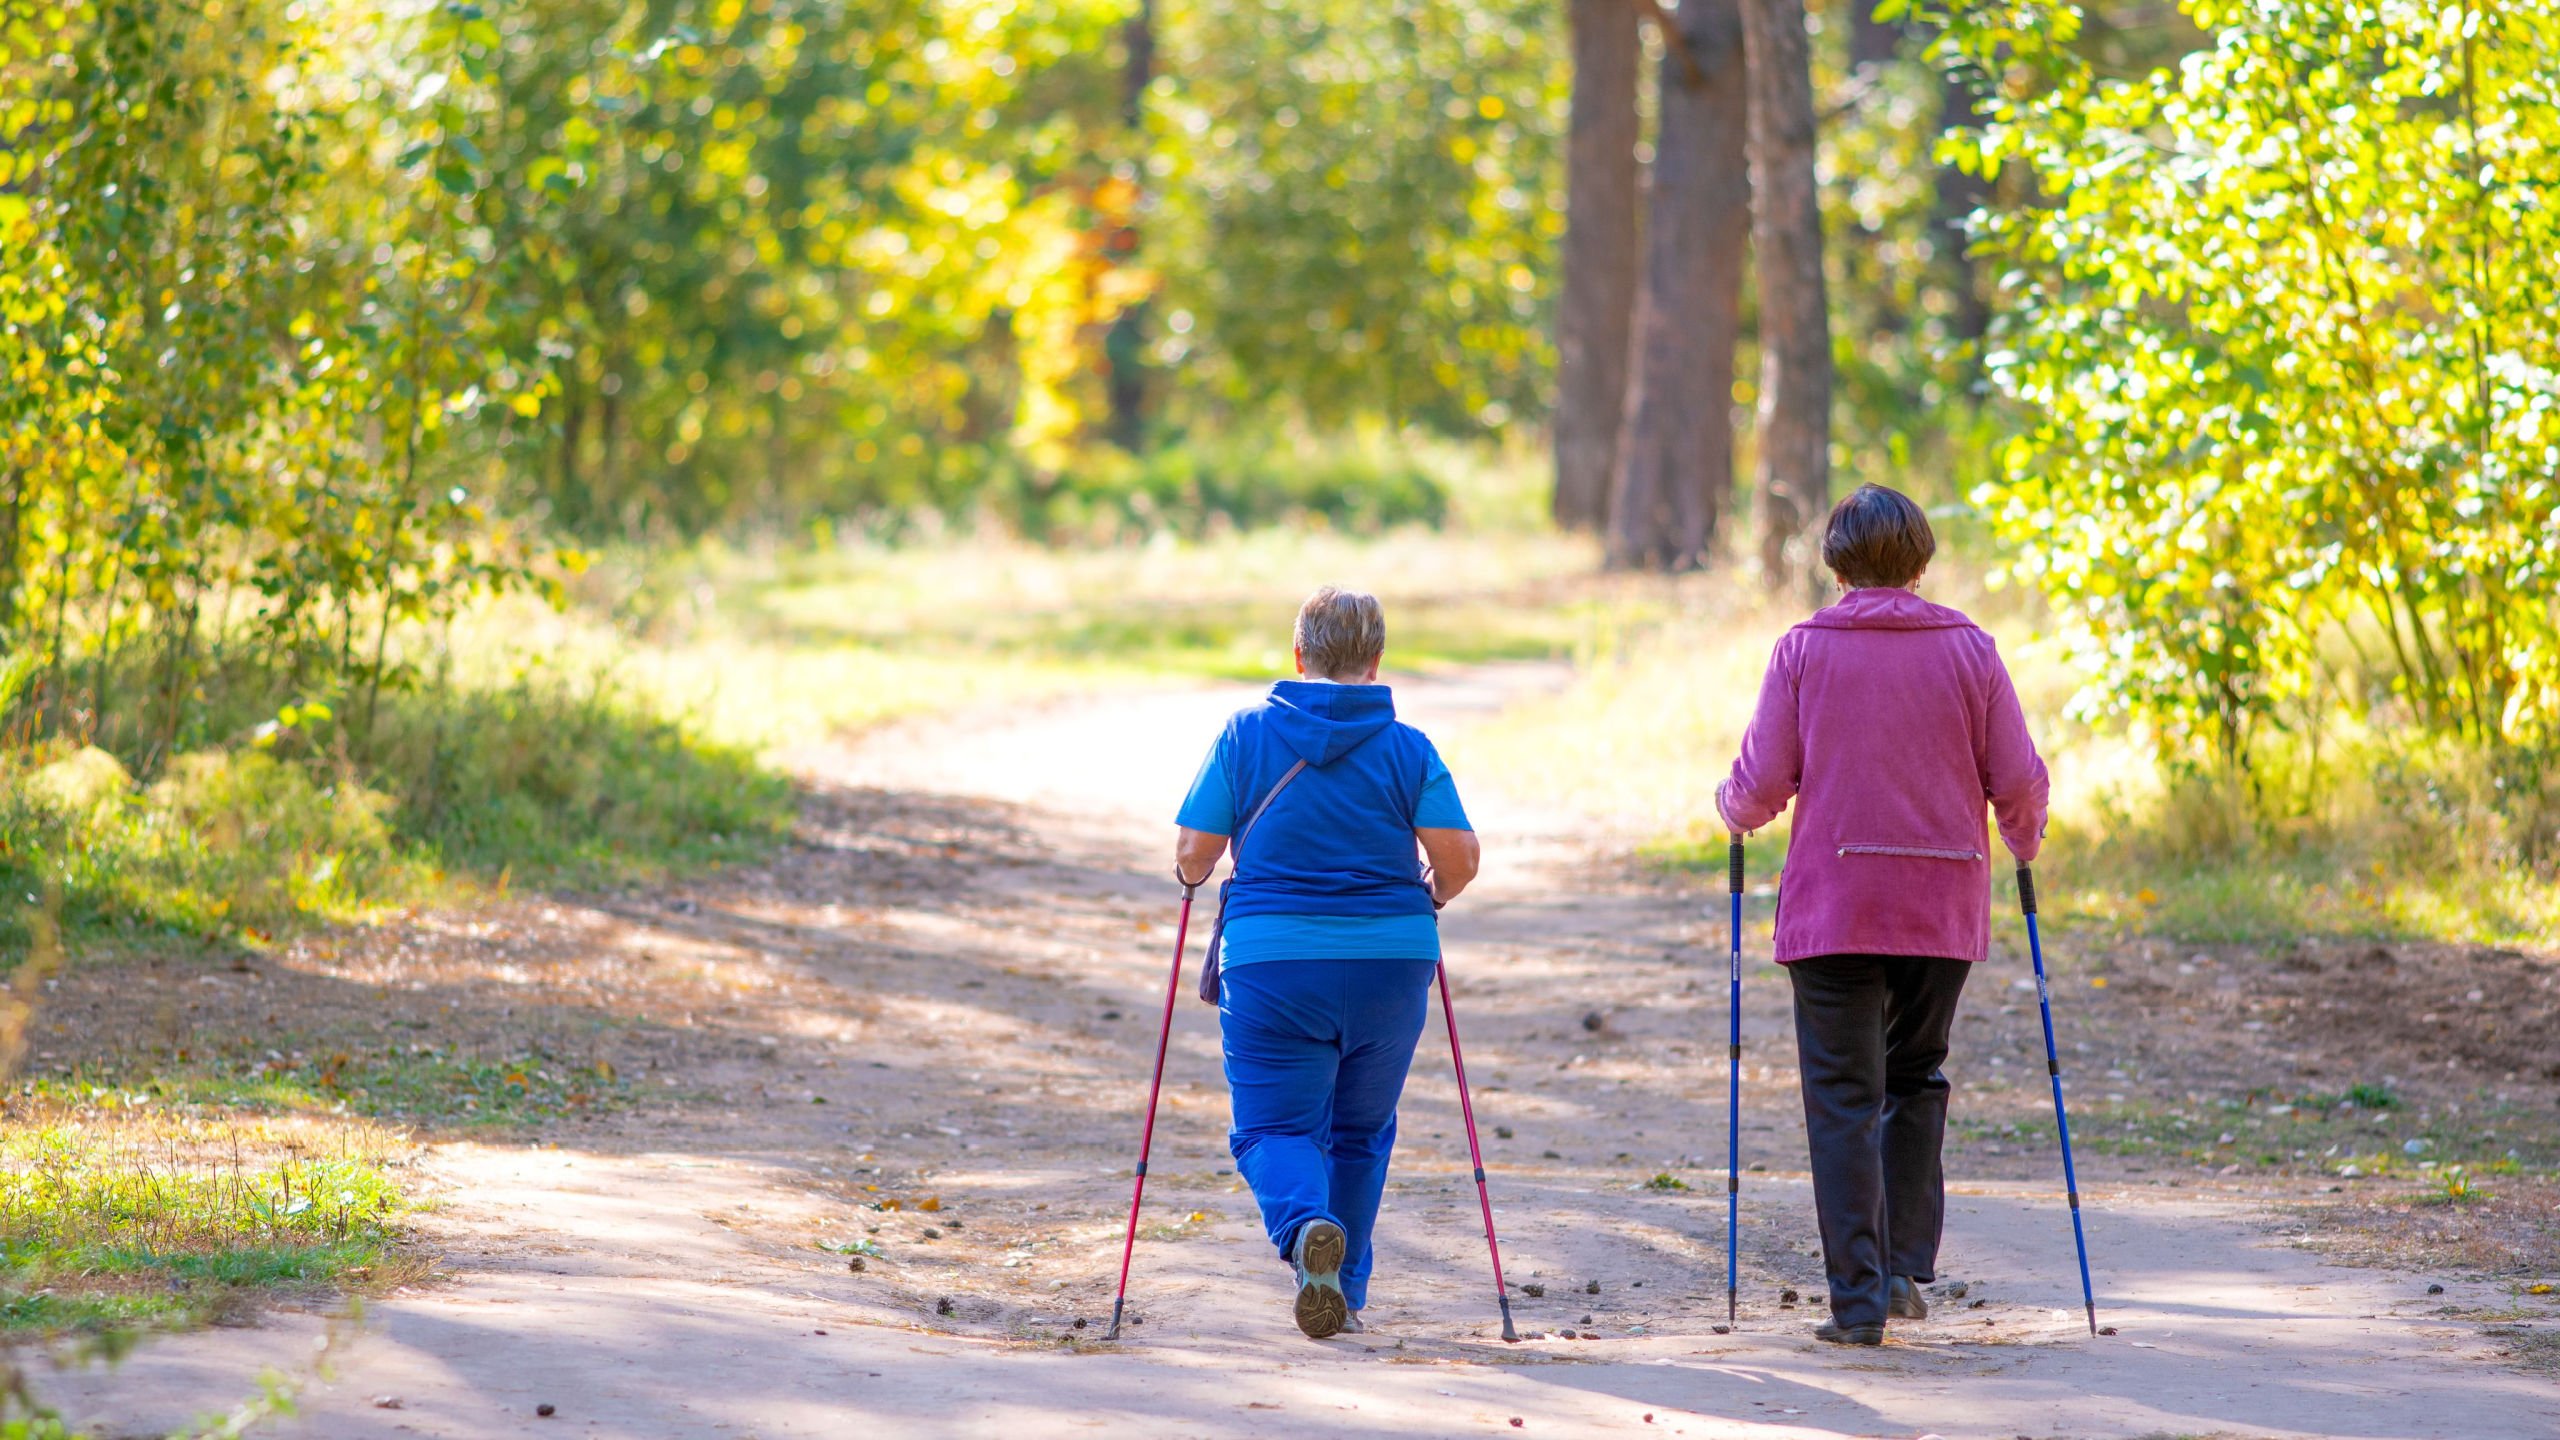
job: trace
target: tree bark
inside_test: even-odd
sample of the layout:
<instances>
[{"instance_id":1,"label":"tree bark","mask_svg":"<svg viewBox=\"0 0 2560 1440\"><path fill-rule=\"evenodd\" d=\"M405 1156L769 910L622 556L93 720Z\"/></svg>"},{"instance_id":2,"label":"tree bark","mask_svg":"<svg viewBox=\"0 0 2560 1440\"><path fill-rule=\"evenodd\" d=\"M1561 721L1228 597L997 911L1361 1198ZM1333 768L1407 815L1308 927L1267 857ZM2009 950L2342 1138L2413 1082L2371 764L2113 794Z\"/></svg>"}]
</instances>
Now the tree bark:
<instances>
[{"instance_id":1,"label":"tree bark","mask_svg":"<svg viewBox=\"0 0 2560 1440\"><path fill-rule=\"evenodd\" d=\"M1624 407L1637 282L1639 11L1627 0L1570 0L1573 71L1567 159L1566 231L1562 249L1563 285L1557 320L1558 375L1552 438L1555 465L1554 520L1567 529L1597 529L1605 522Z\"/></svg>"},{"instance_id":2,"label":"tree bark","mask_svg":"<svg viewBox=\"0 0 2560 1440\"><path fill-rule=\"evenodd\" d=\"M1986 182L1952 164L1941 164L1937 170L1931 219L1933 247L1945 264L1947 281L1957 300L1950 330L1965 342L1980 341L1988 331L1991 311L1977 268L1968 252L1967 218L1990 198ZM1974 92L1964 79L1951 70L1942 80L1939 133L1980 127L1980 117ZM1979 356L1971 362L1978 373Z\"/></svg>"},{"instance_id":3,"label":"tree bark","mask_svg":"<svg viewBox=\"0 0 2560 1440\"><path fill-rule=\"evenodd\" d=\"M0 499L0 641L15 645L27 638L20 634L18 601L21 578L19 558L21 525L27 474L25 467L13 465L6 472L5 497Z\"/></svg>"},{"instance_id":4,"label":"tree bark","mask_svg":"<svg viewBox=\"0 0 2560 1440\"><path fill-rule=\"evenodd\" d=\"M1754 266L1759 284L1759 328L1763 360L1756 437L1762 562L1765 581L1773 590L1787 585L1809 567L1803 547L1794 543L1829 506L1828 450L1833 376L1819 200L1816 185L1816 123L1810 71L1810 43L1801 0L1740 0L1749 64Z\"/></svg>"},{"instance_id":5,"label":"tree bark","mask_svg":"<svg viewBox=\"0 0 2560 1440\"><path fill-rule=\"evenodd\" d=\"M1685 0L1674 18L1685 46L1666 45L1660 72L1660 116L1644 240L1645 264L1635 315L1608 533L1608 557L1613 566L1679 569L1701 565L1732 491L1732 383L1742 269L1749 236L1750 193L1745 151L1747 111L1743 38L1736 0Z\"/></svg>"},{"instance_id":6,"label":"tree bark","mask_svg":"<svg viewBox=\"0 0 2560 1440\"><path fill-rule=\"evenodd\" d=\"M1908 22L1903 20L1883 21L1875 16L1878 0L1855 0L1852 6L1853 27L1850 39L1850 63L1852 72L1872 71L1892 61L1898 53Z\"/></svg>"},{"instance_id":7,"label":"tree bark","mask_svg":"<svg viewBox=\"0 0 2560 1440\"><path fill-rule=\"evenodd\" d=\"M1104 339L1109 438L1119 448L1135 454L1145 443L1147 386L1145 371L1145 348L1149 305L1142 300L1124 307L1112 320ZM1145 147L1145 98L1154 74L1153 0L1140 0L1123 26L1122 118L1132 156L1126 167L1129 184L1143 187L1146 182L1141 161ZM1124 223L1116 226L1104 245L1109 262L1114 268L1135 264L1140 241L1135 203Z\"/></svg>"}]
</instances>

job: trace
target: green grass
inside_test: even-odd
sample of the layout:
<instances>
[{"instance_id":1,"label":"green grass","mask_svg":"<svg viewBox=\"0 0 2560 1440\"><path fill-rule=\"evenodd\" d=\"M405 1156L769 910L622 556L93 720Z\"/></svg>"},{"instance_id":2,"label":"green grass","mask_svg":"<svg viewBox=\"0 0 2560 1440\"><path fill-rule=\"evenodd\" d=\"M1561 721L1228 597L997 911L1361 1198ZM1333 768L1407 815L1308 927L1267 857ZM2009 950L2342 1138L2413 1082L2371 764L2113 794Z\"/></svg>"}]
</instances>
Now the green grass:
<instances>
[{"instance_id":1,"label":"green grass","mask_svg":"<svg viewBox=\"0 0 2560 1440\"><path fill-rule=\"evenodd\" d=\"M2268 1171L2419 1183L2439 1202L2457 1188L2453 1172L2475 1189L2494 1189L2495 1177L2560 1166L2560 1145L2539 1128L2528 1106L2496 1106L2456 1119L2439 1115L2421 1122L2398 1111L2348 1103L2338 1095L2307 1094L2284 1099L2268 1091L2239 1099L2174 1102L2097 1093L2095 1082L2082 1081L2071 1092L2074 1145L2095 1153L2217 1169L2237 1163L2243 1173ZM2051 1115L2031 1111L2012 1117L1960 1117L1951 1123L1967 1141L2010 1144L2032 1151L2054 1149L2058 1144ZM2425 1142L2418 1154L2404 1148L2412 1140Z\"/></svg>"},{"instance_id":2,"label":"green grass","mask_svg":"<svg viewBox=\"0 0 2560 1440\"><path fill-rule=\"evenodd\" d=\"M389 1262L406 1201L386 1161L390 1138L364 1126L293 1119L254 1123L176 1113L109 1094L76 1104L30 1090L11 1097L12 1122L0 1142L0 1331L46 1335L180 1327L215 1320L274 1290L350 1283Z\"/></svg>"},{"instance_id":3,"label":"green grass","mask_svg":"<svg viewBox=\"0 0 2560 1440\"><path fill-rule=\"evenodd\" d=\"M787 832L795 811L790 786L743 748L712 743L601 680L572 681L555 669L395 697L368 747L354 744L332 718L272 730L244 745L182 753L142 785L100 752L57 743L0 754L0 949L28 940L26 898L49 893L68 936L205 937L257 945L313 924L367 920L397 906L452 899L494 883L598 885L761 855Z\"/></svg>"}]
</instances>

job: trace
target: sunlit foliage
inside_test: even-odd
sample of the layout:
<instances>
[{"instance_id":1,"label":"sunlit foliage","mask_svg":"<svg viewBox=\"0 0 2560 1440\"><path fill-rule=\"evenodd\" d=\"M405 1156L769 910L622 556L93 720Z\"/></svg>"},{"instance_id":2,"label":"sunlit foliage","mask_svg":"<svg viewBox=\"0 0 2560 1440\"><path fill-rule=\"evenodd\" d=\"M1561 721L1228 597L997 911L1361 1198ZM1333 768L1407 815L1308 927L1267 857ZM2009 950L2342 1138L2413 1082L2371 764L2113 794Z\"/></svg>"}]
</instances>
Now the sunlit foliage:
<instances>
[{"instance_id":1,"label":"sunlit foliage","mask_svg":"<svg viewBox=\"0 0 2560 1440\"><path fill-rule=\"evenodd\" d=\"M2122 82L2098 78L2068 50L2069 12L1959 11L1959 41L2001 81L1979 162L2027 167L2046 199L1987 218L1989 249L2012 274L1991 373L2025 415L2001 477L1983 490L2019 566L2067 613L2086 652L2090 702L2152 719L2171 743L2243 763L2260 733L2336 705L2526 758L2560 740L2560 317L2549 298L2549 259L2560 247L2560 7L2546 0L2420 6L2399 0L2192 0L2185 10L2213 42L2176 69Z\"/></svg>"},{"instance_id":2,"label":"sunlit foliage","mask_svg":"<svg viewBox=\"0 0 2560 1440\"><path fill-rule=\"evenodd\" d=\"M1543 417L1550 371L1548 308L1560 282L1551 265L1561 233L1561 141L1567 94L1561 6L1524 0L1379 4L1248 0L1167 8L1168 64L1158 86L1159 140L1152 167L1164 176L1167 359L1197 373L1232 411L1281 404L1329 422L1368 414L1463 433Z\"/></svg>"},{"instance_id":3,"label":"sunlit foliage","mask_svg":"<svg viewBox=\"0 0 2560 1440\"><path fill-rule=\"evenodd\" d=\"M486 345L489 249L468 208L483 168L461 125L452 87L476 66L474 32L449 10L400 28L398 70L367 70L389 37L336 32L319 8L258 0L100 0L20 7L0 38L0 604L0 698L55 724L108 735L153 764L179 743L207 649L237 642L288 676L316 670L354 685L368 719L390 663L383 639L393 621L432 617L465 595L521 577L526 558L474 498L482 474L436 458L450 432L489 413L538 409L539 378Z\"/></svg>"}]
</instances>

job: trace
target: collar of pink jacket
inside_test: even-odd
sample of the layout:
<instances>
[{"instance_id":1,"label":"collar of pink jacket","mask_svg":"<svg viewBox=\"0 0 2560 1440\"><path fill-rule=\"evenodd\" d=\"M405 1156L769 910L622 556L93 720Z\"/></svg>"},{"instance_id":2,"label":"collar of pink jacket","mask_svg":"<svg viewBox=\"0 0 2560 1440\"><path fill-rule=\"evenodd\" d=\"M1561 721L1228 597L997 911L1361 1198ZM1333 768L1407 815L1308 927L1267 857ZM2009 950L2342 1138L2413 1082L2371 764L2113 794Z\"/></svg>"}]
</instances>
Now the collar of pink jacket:
<instances>
[{"instance_id":1,"label":"collar of pink jacket","mask_svg":"<svg viewBox=\"0 0 2560 1440\"><path fill-rule=\"evenodd\" d=\"M1887 629L1910 630L1972 627L1974 622L1960 612L1925 600L1908 589L1883 587L1851 589L1801 624L1825 629Z\"/></svg>"}]
</instances>

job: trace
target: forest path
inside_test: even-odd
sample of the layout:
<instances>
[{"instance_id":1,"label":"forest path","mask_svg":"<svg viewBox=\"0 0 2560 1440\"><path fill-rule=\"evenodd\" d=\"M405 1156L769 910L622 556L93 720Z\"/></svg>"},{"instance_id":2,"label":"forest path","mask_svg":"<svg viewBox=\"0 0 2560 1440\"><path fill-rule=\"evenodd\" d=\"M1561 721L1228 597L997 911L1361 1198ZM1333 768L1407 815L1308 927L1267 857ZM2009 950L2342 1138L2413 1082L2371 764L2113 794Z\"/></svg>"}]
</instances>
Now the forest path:
<instances>
[{"instance_id":1,"label":"forest path","mask_svg":"<svg viewBox=\"0 0 2560 1440\"><path fill-rule=\"evenodd\" d=\"M420 1221L446 1279L369 1305L360 1322L282 1311L257 1327L157 1340L118 1368L45 1376L44 1394L101 1437L157 1435L281 1373L301 1408L258 1433L318 1437L1057 1436L1439 1435L2548 1437L2560 1433L2560 1386L2499 1364L2478 1330L2442 1308L2506 1304L2500 1289L2335 1267L2291 1245L2262 1202L2148 1178L2094 1155L2083 1166L2104 1340L2085 1334L2054 1156L1958 1147L1943 1277L1971 1287L1880 1351L1843 1351L1811 1340L1820 1287L1783 981L1767 964L1764 900L1746 990L1744 1236L1741 1327L1715 1335L1723 1316L1724 931L1720 895L1600 868L1608 846L1579 818L1508 803L1492 777L1458 775L1486 844L1486 873L1445 923L1514 1302L1527 1343L1502 1344L1439 1018L1418 1051L1388 1203L1369 1334L1313 1344L1290 1326L1286 1279L1229 1167L1214 1015L1188 996L1206 921L1194 924L1123 1340L1102 1344L1164 979L1176 891L1165 873L1172 805L1241 687L1155 691L897 727L793 758L813 791L799 837L777 860L653 898L569 902L568 939L510 967L614 988L685 1043L621 1059L639 1098L534 1144L436 1142L423 1160L442 1203ZM2033 1113L2042 1087L1991 1080L1986 1051L2032 1067L2009 959L1978 980L1955 1044L1958 1104ZM1397 687L1405 716L1445 737L1558 672L1504 666ZM858 1273L827 1244L876 1247Z\"/></svg>"}]
</instances>

